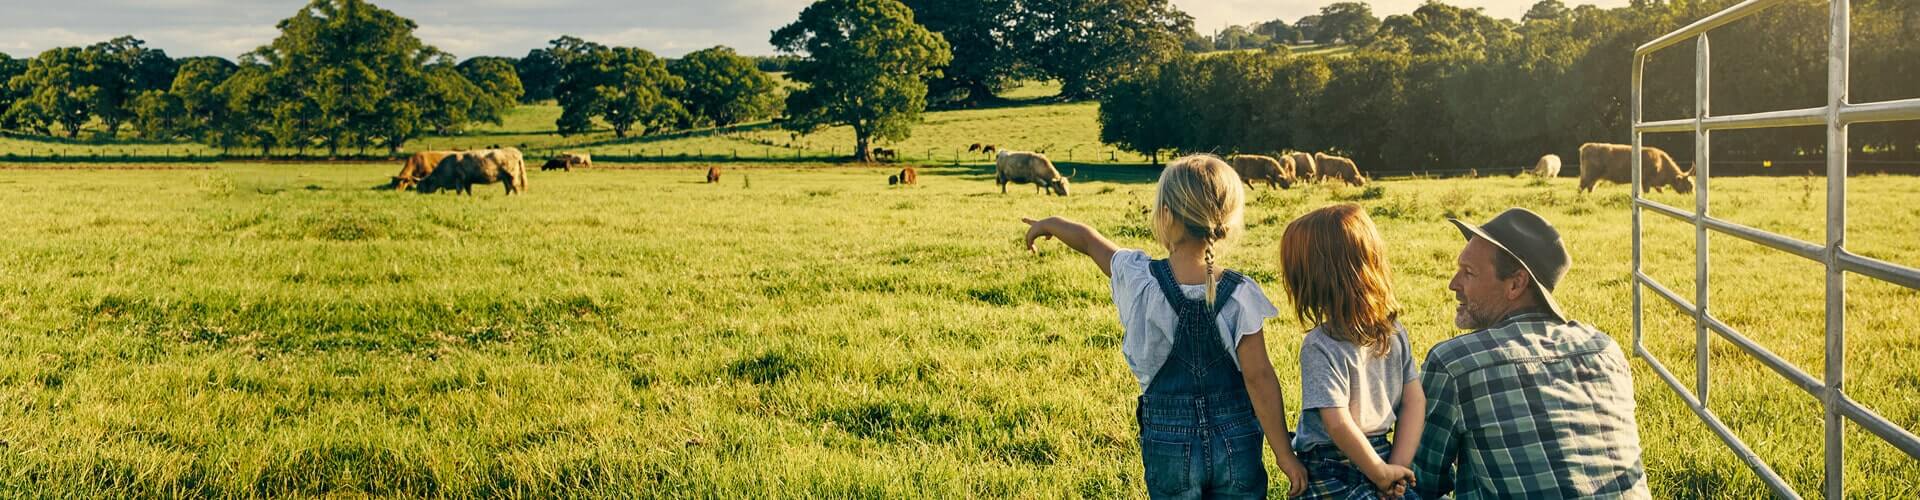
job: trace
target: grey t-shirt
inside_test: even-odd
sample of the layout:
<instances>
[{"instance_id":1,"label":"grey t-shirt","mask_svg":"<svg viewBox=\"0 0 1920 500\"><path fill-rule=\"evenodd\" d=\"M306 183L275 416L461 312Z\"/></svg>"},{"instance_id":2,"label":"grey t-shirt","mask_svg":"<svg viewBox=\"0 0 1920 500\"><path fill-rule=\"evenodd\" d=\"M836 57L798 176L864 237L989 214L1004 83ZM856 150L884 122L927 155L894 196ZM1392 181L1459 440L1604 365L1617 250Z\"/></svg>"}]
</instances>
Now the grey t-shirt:
<instances>
[{"instance_id":1,"label":"grey t-shirt","mask_svg":"<svg viewBox=\"0 0 1920 500\"><path fill-rule=\"evenodd\" d=\"M1300 351L1302 410L1293 443L1295 451L1333 443L1320 420L1318 408L1346 407L1358 428L1367 436L1381 435L1391 430L1396 421L1404 384L1418 379L1404 328L1396 322L1396 333L1385 356L1377 356L1368 350L1326 334L1323 325L1310 331L1303 341Z\"/></svg>"}]
</instances>

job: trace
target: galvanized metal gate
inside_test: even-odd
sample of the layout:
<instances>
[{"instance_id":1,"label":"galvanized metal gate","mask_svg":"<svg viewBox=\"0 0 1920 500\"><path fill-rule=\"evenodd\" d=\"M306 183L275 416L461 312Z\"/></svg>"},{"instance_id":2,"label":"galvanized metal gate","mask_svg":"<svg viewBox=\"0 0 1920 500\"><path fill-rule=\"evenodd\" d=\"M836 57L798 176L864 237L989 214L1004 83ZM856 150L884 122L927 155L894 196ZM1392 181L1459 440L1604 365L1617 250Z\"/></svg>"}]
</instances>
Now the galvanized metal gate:
<instances>
[{"instance_id":1,"label":"galvanized metal gate","mask_svg":"<svg viewBox=\"0 0 1920 500\"><path fill-rule=\"evenodd\" d=\"M1920 270L1850 253L1845 246L1849 124L1920 119L1920 98L1864 104L1849 104L1850 0L1831 0L1827 106L1822 107L1715 117L1709 114L1709 31L1782 3L1787 0L1747 0L1636 48L1632 69L1633 165L1633 244L1632 248L1634 349L1712 430L1778 494L1794 499L1800 496L1705 406L1708 400L1709 330L1732 343L1822 403L1824 409L1825 497L1842 498L1844 449L1841 430L1848 420L1920 460L1920 438L1849 398L1844 391L1846 294L1844 273L1853 273L1920 290ZM1827 126L1826 245L1813 244L1709 216L1710 141L1711 131L1804 126ZM1708 231L1718 232L1825 264L1825 379L1812 377L1713 316L1708 285ZM1692 132L1695 139L1695 206L1692 213L1642 197L1642 134L1653 132ZM1648 55L1690 39L1696 40L1695 118L1652 122L1643 121L1643 71ZM1695 291L1692 303L1645 274L1642 268L1642 214L1647 210L1693 224L1695 231ZM1648 288L1694 319L1696 335L1697 394L1691 394L1642 343L1643 290Z\"/></svg>"}]
</instances>

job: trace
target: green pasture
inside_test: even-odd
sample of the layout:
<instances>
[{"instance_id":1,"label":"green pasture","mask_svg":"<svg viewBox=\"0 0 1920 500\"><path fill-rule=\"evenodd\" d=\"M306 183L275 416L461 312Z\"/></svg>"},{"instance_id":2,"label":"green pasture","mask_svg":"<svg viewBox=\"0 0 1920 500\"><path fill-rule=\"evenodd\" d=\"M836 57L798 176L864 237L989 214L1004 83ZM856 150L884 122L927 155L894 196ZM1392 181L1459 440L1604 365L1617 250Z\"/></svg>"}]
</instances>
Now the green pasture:
<instances>
[{"instance_id":1,"label":"green pasture","mask_svg":"<svg viewBox=\"0 0 1920 500\"><path fill-rule=\"evenodd\" d=\"M0 265L0 496L57 497L1143 497L1132 409L1137 388L1118 349L1122 334L1098 268L1054 241L1027 255L1018 217L1062 215L1089 222L1125 246L1155 249L1145 216L1155 170L1082 164L1070 198L1045 197L1017 184L1001 195L984 166L923 166L920 187L887 187L892 168L724 165L720 183L704 184L705 164L534 173L523 197L486 185L471 197L379 191L391 165L214 165L201 170L0 170L0 204L11 212ZM1446 284L1461 241L1446 216L1485 220L1507 206L1530 206L1560 225L1575 262L1558 295L1576 317L1631 343L1628 194L1618 184L1581 196L1571 181L1505 178L1385 180L1367 189L1319 185L1250 195L1246 232L1221 259L1257 280L1284 311L1275 245L1287 220L1326 203L1360 202L1382 227L1414 347L1420 354L1455 332ZM1818 375L1823 359L1820 265L1718 235L1711 240L1713 312L1800 367ZM1819 404L1722 340L1711 342L1710 406L1802 492L1815 493L1822 482ZM1847 393L1907 429L1920 429L1920 340L1911 334L1920 294L1856 277L1849 279ZM1763 486L1639 360L1635 361L1639 425L1654 494L1662 498L1767 496ZM1850 249L1907 265L1920 264L1920 178L1867 176L1850 181ZM1805 239L1822 235L1824 182L1805 178L1731 178L1712 181L1715 215ZM1896 497L1920 482L1917 462L1849 426L1846 487L1849 497ZM1649 214L1648 272L1691 297L1693 228ZM1686 381L1693 380L1693 326L1649 295L1646 344ZM1292 408L1298 401L1297 343L1306 326L1275 317L1265 335ZM955 138L1015 143L968 115L950 112ZM1686 207L1692 198L1667 192L1659 200Z\"/></svg>"}]
</instances>

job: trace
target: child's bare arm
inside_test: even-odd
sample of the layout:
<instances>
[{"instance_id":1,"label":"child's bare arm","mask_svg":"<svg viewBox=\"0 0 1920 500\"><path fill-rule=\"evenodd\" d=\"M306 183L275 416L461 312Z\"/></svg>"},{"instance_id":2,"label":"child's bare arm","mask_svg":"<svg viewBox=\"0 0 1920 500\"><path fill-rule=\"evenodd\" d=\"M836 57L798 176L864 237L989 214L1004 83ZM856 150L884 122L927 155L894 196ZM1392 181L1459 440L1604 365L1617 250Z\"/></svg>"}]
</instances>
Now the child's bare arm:
<instances>
[{"instance_id":1,"label":"child's bare arm","mask_svg":"<svg viewBox=\"0 0 1920 500\"><path fill-rule=\"evenodd\" d=\"M1403 387L1402 401L1398 413L1395 428L1394 444L1389 459L1390 464L1410 467L1425 426L1426 399L1420 381L1416 378L1408 381Z\"/></svg>"},{"instance_id":2,"label":"child's bare arm","mask_svg":"<svg viewBox=\"0 0 1920 500\"><path fill-rule=\"evenodd\" d=\"M1384 492L1393 490L1396 484L1402 481L1413 481L1413 473L1409 467L1390 464L1382 460L1376 453L1366 437L1353 420L1349 411L1344 407L1330 407L1318 409L1324 429L1332 439L1339 450L1380 490Z\"/></svg>"},{"instance_id":3,"label":"child's bare arm","mask_svg":"<svg viewBox=\"0 0 1920 500\"><path fill-rule=\"evenodd\" d=\"M1111 276L1111 260L1119 248L1090 226L1059 217L1052 217L1037 221L1027 218L1020 219L1030 226L1025 238L1028 251L1036 251L1035 244L1036 239L1051 237L1056 238L1071 248L1086 255L1094 261L1103 274Z\"/></svg>"},{"instance_id":4,"label":"child's bare arm","mask_svg":"<svg viewBox=\"0 0 1920 500\"><path fill-rule=\"evenodd\" d=\"M1304 493L1307 481L1307 474L1304 466L1296 456L1287 437L1288 427L1283 398L1277 377L1265 349L1262 332L1256 332L1242 338L1236 350L1240 363L1242 375L1257 418L1265 434L1266 439L1283 473L1289 478L1288 496L1294 496Z\"/></svg>"}]
</instances>

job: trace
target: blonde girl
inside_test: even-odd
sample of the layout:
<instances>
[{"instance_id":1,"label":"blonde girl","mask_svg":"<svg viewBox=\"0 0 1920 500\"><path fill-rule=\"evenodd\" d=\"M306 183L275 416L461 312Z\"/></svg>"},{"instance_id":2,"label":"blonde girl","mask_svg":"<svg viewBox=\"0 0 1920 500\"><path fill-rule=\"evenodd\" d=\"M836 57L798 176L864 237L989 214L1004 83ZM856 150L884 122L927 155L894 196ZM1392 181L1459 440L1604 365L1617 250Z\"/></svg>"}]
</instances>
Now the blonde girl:
<instances>
[{"instance_id":1,"label":"blonde girl","mask_svg":"<svg viewBox=\"0 0 1920 500\"><path fill-rule=\"evenodd\" d=\"M1032 252L1036 239L1051 237L1090 257L1110 279L1111 292L1125 333L1122 351L1142 391L1135 406L1147 491L1154 498L1265 497L1268 480L1261 449L1269 448L1289 481L1290 494L1301 492L1307 475L1285 438L1287 423L1279 384L1263 344L1262 323L1279 312L1252 280L1220 266L1218 259L1224 241L1241 229L1243 205L1242 184L1235 172L1216 156L1202 155L1174 159L1161 173L1152 215L1154 234L1168 252L1167 259L1153 260L1140 250L1120 249L1089 226L1061 218L1027 219L1026 247Z\"/></svg>"},{"instance_id":2,"label":"blonde girl","mask_svg":"<svg viewBox=\"0 0 1920 500\"><path fill-rule=\"evenodd\" d=\"M1414 366L1405 331L1397 321L1399 309L1390 285L1382 238L1361 206L1346 203L1315 210L1291 222L1282 236L1281 265L1296 319L1311 326L1300 348L1302 412L1293 442L1312 479L1304 498L1409 498L1413 475L1409 467L1424 424L1425 399ZM1392 443L1385 436L1397 429Z\"/></svg>"}]
</instances>

